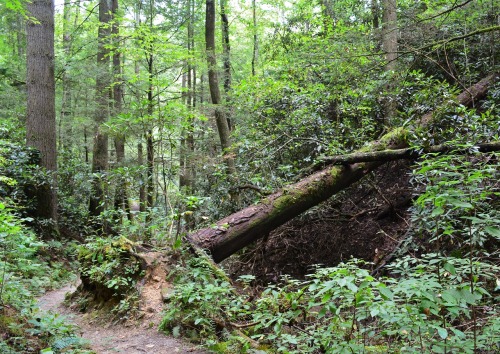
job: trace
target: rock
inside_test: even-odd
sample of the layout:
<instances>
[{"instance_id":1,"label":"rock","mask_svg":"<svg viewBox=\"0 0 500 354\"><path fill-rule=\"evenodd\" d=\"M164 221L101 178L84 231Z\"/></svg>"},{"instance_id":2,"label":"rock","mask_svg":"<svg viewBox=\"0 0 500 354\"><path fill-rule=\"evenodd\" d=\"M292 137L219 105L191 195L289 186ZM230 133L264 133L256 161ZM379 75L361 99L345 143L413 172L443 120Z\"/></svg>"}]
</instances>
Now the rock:
<instances>
[{"instance_id":1,"label":"rock","mask_svg":"<svg viewBox=\"0 0 500 354\"><path fill-rule=\"evenodd\" d=\"M168 299L173 292L173 288L172 288L168 286L163 286L161 290L161 297L164 303L168 301Z\"/></svg>"}]
</instances>

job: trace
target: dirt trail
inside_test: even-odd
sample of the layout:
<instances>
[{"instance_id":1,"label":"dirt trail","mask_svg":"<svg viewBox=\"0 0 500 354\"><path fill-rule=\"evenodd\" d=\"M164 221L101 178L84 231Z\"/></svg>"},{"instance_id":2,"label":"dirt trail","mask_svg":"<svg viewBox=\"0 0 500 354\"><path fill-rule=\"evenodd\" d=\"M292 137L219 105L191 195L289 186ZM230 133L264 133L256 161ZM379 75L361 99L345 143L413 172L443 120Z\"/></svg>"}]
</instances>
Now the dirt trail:
<instances>
[{"instance_id":1,"label":"dirt trail","mask_svg":"<svg viewBox=\"0 0 500 354\"><path fill-rule=\"evenodd\" d=\"M75 291L75 285L68 285L62 288L48 292L39 298L39 306L44 311L50 311L64 315L68 318L68 321L77 325L80 329L80 336L89 341L92 350L99 354L123 353L128 354L172 354L179 353L204 354L208 352L199 349L188 343L185 343L157 332L157 325L151 326L146 325L128 326L119 325L111 326L105 323L99 323L98 319L92 318L87 314L78 313L70 309L63 304L66 293Z\"/></svg>"}]
</instances>

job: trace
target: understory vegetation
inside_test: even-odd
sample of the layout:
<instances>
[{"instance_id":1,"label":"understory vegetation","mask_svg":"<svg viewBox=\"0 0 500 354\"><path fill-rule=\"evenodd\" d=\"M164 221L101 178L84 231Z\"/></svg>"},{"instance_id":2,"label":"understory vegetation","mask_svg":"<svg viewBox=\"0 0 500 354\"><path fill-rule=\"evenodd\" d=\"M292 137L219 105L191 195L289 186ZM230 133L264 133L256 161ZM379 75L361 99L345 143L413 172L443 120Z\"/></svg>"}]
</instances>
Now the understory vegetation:
<instances>
[{"instance_id":1,"label":"understory vegetation","mask_svg":"<svg viewBox=\"0 0 500 354\"><path fill-rule=\"evenodd\" d=\"M375 276L372 265L360 260L353 259L333 267L316 266L302 281L284 275L277 284L268 285L256 292L252 287L255 276L241 276L234 283L214 269L209 260L201 258L189 258L185 266L179 266L175 273L176 291L169 297L162 328L175 336L184 335L205 343L214 350L227 353L269 348L286 353L455 353L496 353L500 348L500 316L498 304L500 293L498 242L500 238L498 206L500 191L498 182L499 164L472 153L466 156L454 157L429 156L416 166L413 173L414 187L421 192L415 201L411 215L412 226L392 262L385 266L384 276Z\"/></svg>"},{"instance_id":2,"label":"understory vegetation","mask_svg":"<svg viewBox=\"0 0 500 354\"><path fill-rule=\"evenodd\" d=\"M78 329L59 314L42 312L36 303L43 292L79 280L78 290L67 301L77 311L89 312L118 327L124 323L153 328L216 353L312 353L500 353L500 2L493 0L216 0L36 0L8 0L0 2L0 353L91 353L91 345L77 335ZM335 158L371 153L372 160L333 164ZM159 306L153 307L142 296L149 285ZM411 149L412 156L386 157L396 150ZM213 244L225 247L217 259Z\"/></svg>"},{"instance_id":3,"label":"understory vegetation","mask_svg":"<svg viewBox=\"0 0 500 354\"><path fill-rule=\"evenodd\" d=\"M5 354L24 353L86 353L86 342L77 336L77 327L67 323L64 318L56 313L41 312L37 304L37 298L44 290L56 288L74 277L74 271L64 260L60 253L70 256L73 246L53 240L44 242L36 234L32 227L34 220L26 215L26 196L23 189L29 185L33 185L38 177L36 166L29 158L33 151L1 140L0 145L0 171L2 177L0 191L0 352Z\"/></svg>"}]
</instances>

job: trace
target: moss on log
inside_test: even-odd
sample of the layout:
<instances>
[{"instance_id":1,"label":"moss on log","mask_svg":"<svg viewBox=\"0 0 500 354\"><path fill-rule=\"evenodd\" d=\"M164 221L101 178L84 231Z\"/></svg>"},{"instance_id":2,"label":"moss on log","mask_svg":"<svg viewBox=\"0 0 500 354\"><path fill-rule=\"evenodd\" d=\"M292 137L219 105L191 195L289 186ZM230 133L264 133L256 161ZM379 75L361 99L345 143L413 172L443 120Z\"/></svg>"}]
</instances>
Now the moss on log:
<instances>
[{"instance_id":1,"label":"moss on log","mask_svg":"<svg viewBox=\"0 0 500 354\"><path fill-rule=\"evenodd\" d=\"M500 151L500 142L492 142L490 143L483 143L477 144L468 148L458 147L451 145L437 145L426 148L418 149L410 148L365 152L360 152L349 154L322 158L323 163L338 165L350 164L364 162L372 162L379 161L384 162L405 159L416 159L425 154L433 153L440 154L450 153L459 154L464 154L472 150L483 153Z\"/></svg>"}]
</instances>

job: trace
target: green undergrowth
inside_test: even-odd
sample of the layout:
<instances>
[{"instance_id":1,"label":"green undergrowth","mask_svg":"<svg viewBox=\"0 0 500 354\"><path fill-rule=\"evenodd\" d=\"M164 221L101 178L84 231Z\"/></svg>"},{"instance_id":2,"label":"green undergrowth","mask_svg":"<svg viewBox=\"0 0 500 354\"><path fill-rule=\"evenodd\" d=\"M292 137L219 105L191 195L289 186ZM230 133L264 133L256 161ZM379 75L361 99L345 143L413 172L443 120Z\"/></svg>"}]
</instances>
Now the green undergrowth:
<instances>
[{"instance_id":1,"label":"green undergrowth","mask_svg":"<svg viewBox=\"0 0 500 354\"><path fill-rule=\"evenodd\" d=\"M73 272L65 261L70 255L72 246L58 241L42 241L30 226L38 224L28 216L33 205L28 191L41 180L42 173L34 167L36 156L34 151L18 145L0 140L0 353L85 353L85 344L76 334L76 328L59 315L41 311L37 305L37 298L44 290L56 288L71 278Z\"/></svg>"},{"instance_id":2,"label":"green undergrowth","mask_svg":"<svg viewBox=\"0 0 500 354\"><path fill-rule=\"evenodd\" d=\"M78 248L78 257L83 288L87 294L79 300L80 307L84 309L89 306L105 307L116 317L124 319L134 314L139 297L137 282L144 274L141 264L141 260L136 253L136 243L122 236L117 237L97 238Z\"/></svg>"},{"instance_id":3,"label":"green undergrowth","mask_svg":"<svg viewBox=\"0 0 500 354\"><path fill-rule=\"evenodd\" d=\"M240 352L319 353L494 353L500 352L500 280L500 259L498 251L500 240L499 188L498 181L500 166L497 155L482 156L474 153L472 147L469 155L430 156L415 166L413 177L414 189L420 194L412 208L411 228L401 250L393 262L385 267L385 276L375 276L370 273L370 264L356 259L328 268L318 266L303 281L284 276L278 284L271 284L258 293L252 287L253 276L243 276L233 283L206 258L186 256L184 264L178 266L172 274L176 289L168 299L161 329L176 336L184 336L202 343L215 352L228 353Z\"/></svg>"},{"instance_id":4,"label":"green undergrowth","mask_svg":"<svg viewBox=\"0 0 500 354\"><path fill-rule=\"evenodd\" d=\"M45 353L84 353L85 342L76 335L76 328L72 325L67 323L64 318L57 314L45 313L38 308L36 298L46 289L56 288L71 277L71 271L62 263L52 259L54 254L61 254L64 246L56 242L43 242L37 239L35 233L25 226L25 220L17 216L13 209L7 207L4 203L0 201L0 336L0 353L37 353L41 351Z\"/></svg>"}]
</instances>

